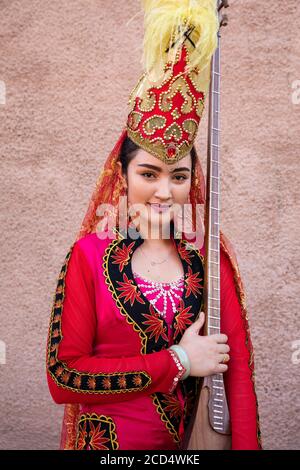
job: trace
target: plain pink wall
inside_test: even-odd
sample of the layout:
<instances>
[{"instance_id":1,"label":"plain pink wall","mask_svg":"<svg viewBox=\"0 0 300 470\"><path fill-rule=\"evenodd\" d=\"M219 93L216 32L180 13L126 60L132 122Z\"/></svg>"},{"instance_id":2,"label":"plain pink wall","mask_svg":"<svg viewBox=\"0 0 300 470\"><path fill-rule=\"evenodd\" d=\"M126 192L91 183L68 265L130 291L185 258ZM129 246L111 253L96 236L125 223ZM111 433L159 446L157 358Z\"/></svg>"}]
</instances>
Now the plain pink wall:
<instances>
[{"instance_id":1,"label":"plain pink wall","mask_svg":"<svg viewBox=\"0 0 300 470\"><path fill-rule=\"evenodd\" d=\"M53 404L48 391L45 375L45 348L50 311L57 277L65 256L76 235L102 165L125 123L128 97L141 72L142 13L132 18L140 9L139 0L53 0L49 2L38 0L3 0L0 4L0 83L6 87L6 101L0 103L1 163L1 312L0 339L6 343L6 364L0 364L0 414L1 418L0 449L54 449L58 447L63 406ZM292 84L299 78L299 0L278 2L231 0L230 22L222 37L222 162L221 215L222 229L235 246L245 287L256 363L256 382L264 448L274 449L300 448L299 364L292 360L293 344L300 339L299 306L299 186L299 105L292 103ZM206 165L206 118L201 124L197 145L205 171Z\"/></svg>"}]
</instances>

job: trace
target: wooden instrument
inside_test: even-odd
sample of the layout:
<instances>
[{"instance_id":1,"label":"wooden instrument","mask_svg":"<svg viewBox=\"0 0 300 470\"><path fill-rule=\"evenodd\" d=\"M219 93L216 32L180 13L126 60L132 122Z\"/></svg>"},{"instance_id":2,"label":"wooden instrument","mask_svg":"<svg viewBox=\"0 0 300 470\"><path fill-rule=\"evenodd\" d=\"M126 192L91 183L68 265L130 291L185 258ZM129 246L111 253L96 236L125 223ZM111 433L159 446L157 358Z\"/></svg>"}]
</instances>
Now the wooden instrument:
<instances>
[{"instance_id":1,"label":"wooden instrument","mask_svg":"<svg viewBox=\"0 0 300 470\"><path fill-rule=\"evenodd\" d=\"M220 233L219 229L220 223L220 115L220 29L218 35L218 45L211 62L211 78L209 94L208 152L207 165L207 183L205 215L206 219L205 234L205 268L204 291L204 311L206 315L206 320L203 331L204 335L220 333ZM231 449L231 438L230 419L222 373L203 378L191 420L184 439L183 448L197 450L220 450ZM227 25L227 15L222 14L222 9L228 7L228 0L217 0L217 7L220 27Z\"/></svg>"}]
</instances>

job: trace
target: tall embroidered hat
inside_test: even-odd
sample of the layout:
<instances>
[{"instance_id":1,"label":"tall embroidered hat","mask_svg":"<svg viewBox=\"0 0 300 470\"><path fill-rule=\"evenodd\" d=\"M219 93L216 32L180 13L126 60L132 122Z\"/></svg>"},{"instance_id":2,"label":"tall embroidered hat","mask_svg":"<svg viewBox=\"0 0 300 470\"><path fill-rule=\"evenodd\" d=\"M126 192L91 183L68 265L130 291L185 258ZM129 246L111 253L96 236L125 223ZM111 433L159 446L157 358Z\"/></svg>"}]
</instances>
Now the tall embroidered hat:
<instances>
[{"instance_id":1,"label":"tall embroidered hat","mask_svg":"<svg viewBox=\"0 0 300 470\"><path fill-rule=\"evenodd\" d=\"M145 12L144 21L145 31L144 35L143 62L145 71L130 94L127 127L128 136L139 146L168 164L172 164L187 155L192 148L203 112L205 100L210 80L210 61L217 44L218 19L215 0L142 0Z\"/></svg>"}]
</instances>

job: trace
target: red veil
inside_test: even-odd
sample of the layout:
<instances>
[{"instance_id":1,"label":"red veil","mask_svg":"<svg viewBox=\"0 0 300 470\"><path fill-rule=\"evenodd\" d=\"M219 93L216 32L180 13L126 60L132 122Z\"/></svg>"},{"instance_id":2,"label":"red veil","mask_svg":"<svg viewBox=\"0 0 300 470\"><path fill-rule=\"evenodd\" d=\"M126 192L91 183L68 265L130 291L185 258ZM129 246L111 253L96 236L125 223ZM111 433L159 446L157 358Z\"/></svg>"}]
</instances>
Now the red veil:
<instances>
[{"instance_id":1,"label":"red veil","mask_svg":"<svg viewBox=\"0 0 300 470\"><path fill-rule=\"evenodd\" d=\"M111 204L116 208L120 196L126 194L122 175L120 157L120 152L123 142L127 135L127 129L124 128L115 146L108 157L97 181L95 189L90 200L89 205L76 240L96 231L100 218L97 214L97 209L99 205L104 203ZM245 299L245 292L233 246L220 229L220 247L229 259L233 270L235 287L238 298L241 308L241 313L246 336L246 342L249 353L249 365L254 392L256 399L257 421L257 439L261 446L261 441L258 408L257 399L255 390L254 363L254 354L251 339ZM65 406L62 427L60 449L67 450L74 450L75 446L77 425L77 419L79 415L79 404L66 404ZM196 204L205 204L205 181L200 162L197 157L195 169L192 178L190 194L190 200L193 210L193 223L195 220L195 212Z\"/></svg>"}]
</instances>

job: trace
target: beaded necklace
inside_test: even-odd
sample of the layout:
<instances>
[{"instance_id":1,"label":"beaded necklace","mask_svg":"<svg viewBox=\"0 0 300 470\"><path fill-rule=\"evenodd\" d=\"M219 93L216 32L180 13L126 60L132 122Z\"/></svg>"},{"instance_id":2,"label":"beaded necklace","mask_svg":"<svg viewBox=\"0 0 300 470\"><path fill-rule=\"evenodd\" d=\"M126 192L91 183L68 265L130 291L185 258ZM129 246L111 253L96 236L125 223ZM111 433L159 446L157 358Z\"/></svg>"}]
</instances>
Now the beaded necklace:
<instances>
[{"instance_id":1,"label":"beaded necklace","mask_svg":"<svg viewBox=\"0 0 300 470\"><path fill-rule=\"evenodd\" d=\"M145 295L152 294L157 294L154 298L149 301L155 308L159 314L165 319L167 311L167 301L169 297L171 303L173 312L175 314L177 310L174 299L174 297L180 300L181 296L174 291L177 290L183 293L184 275L181 276L178 280L170 282L163 282L153 281L145 278L140 275L134 271L133 274L138 277L144 282L140 284L140 287L144 287L148 289L145 293ZM160 311L155 305L163 295L163 311Z\"/></svg>"}]
</instances>

